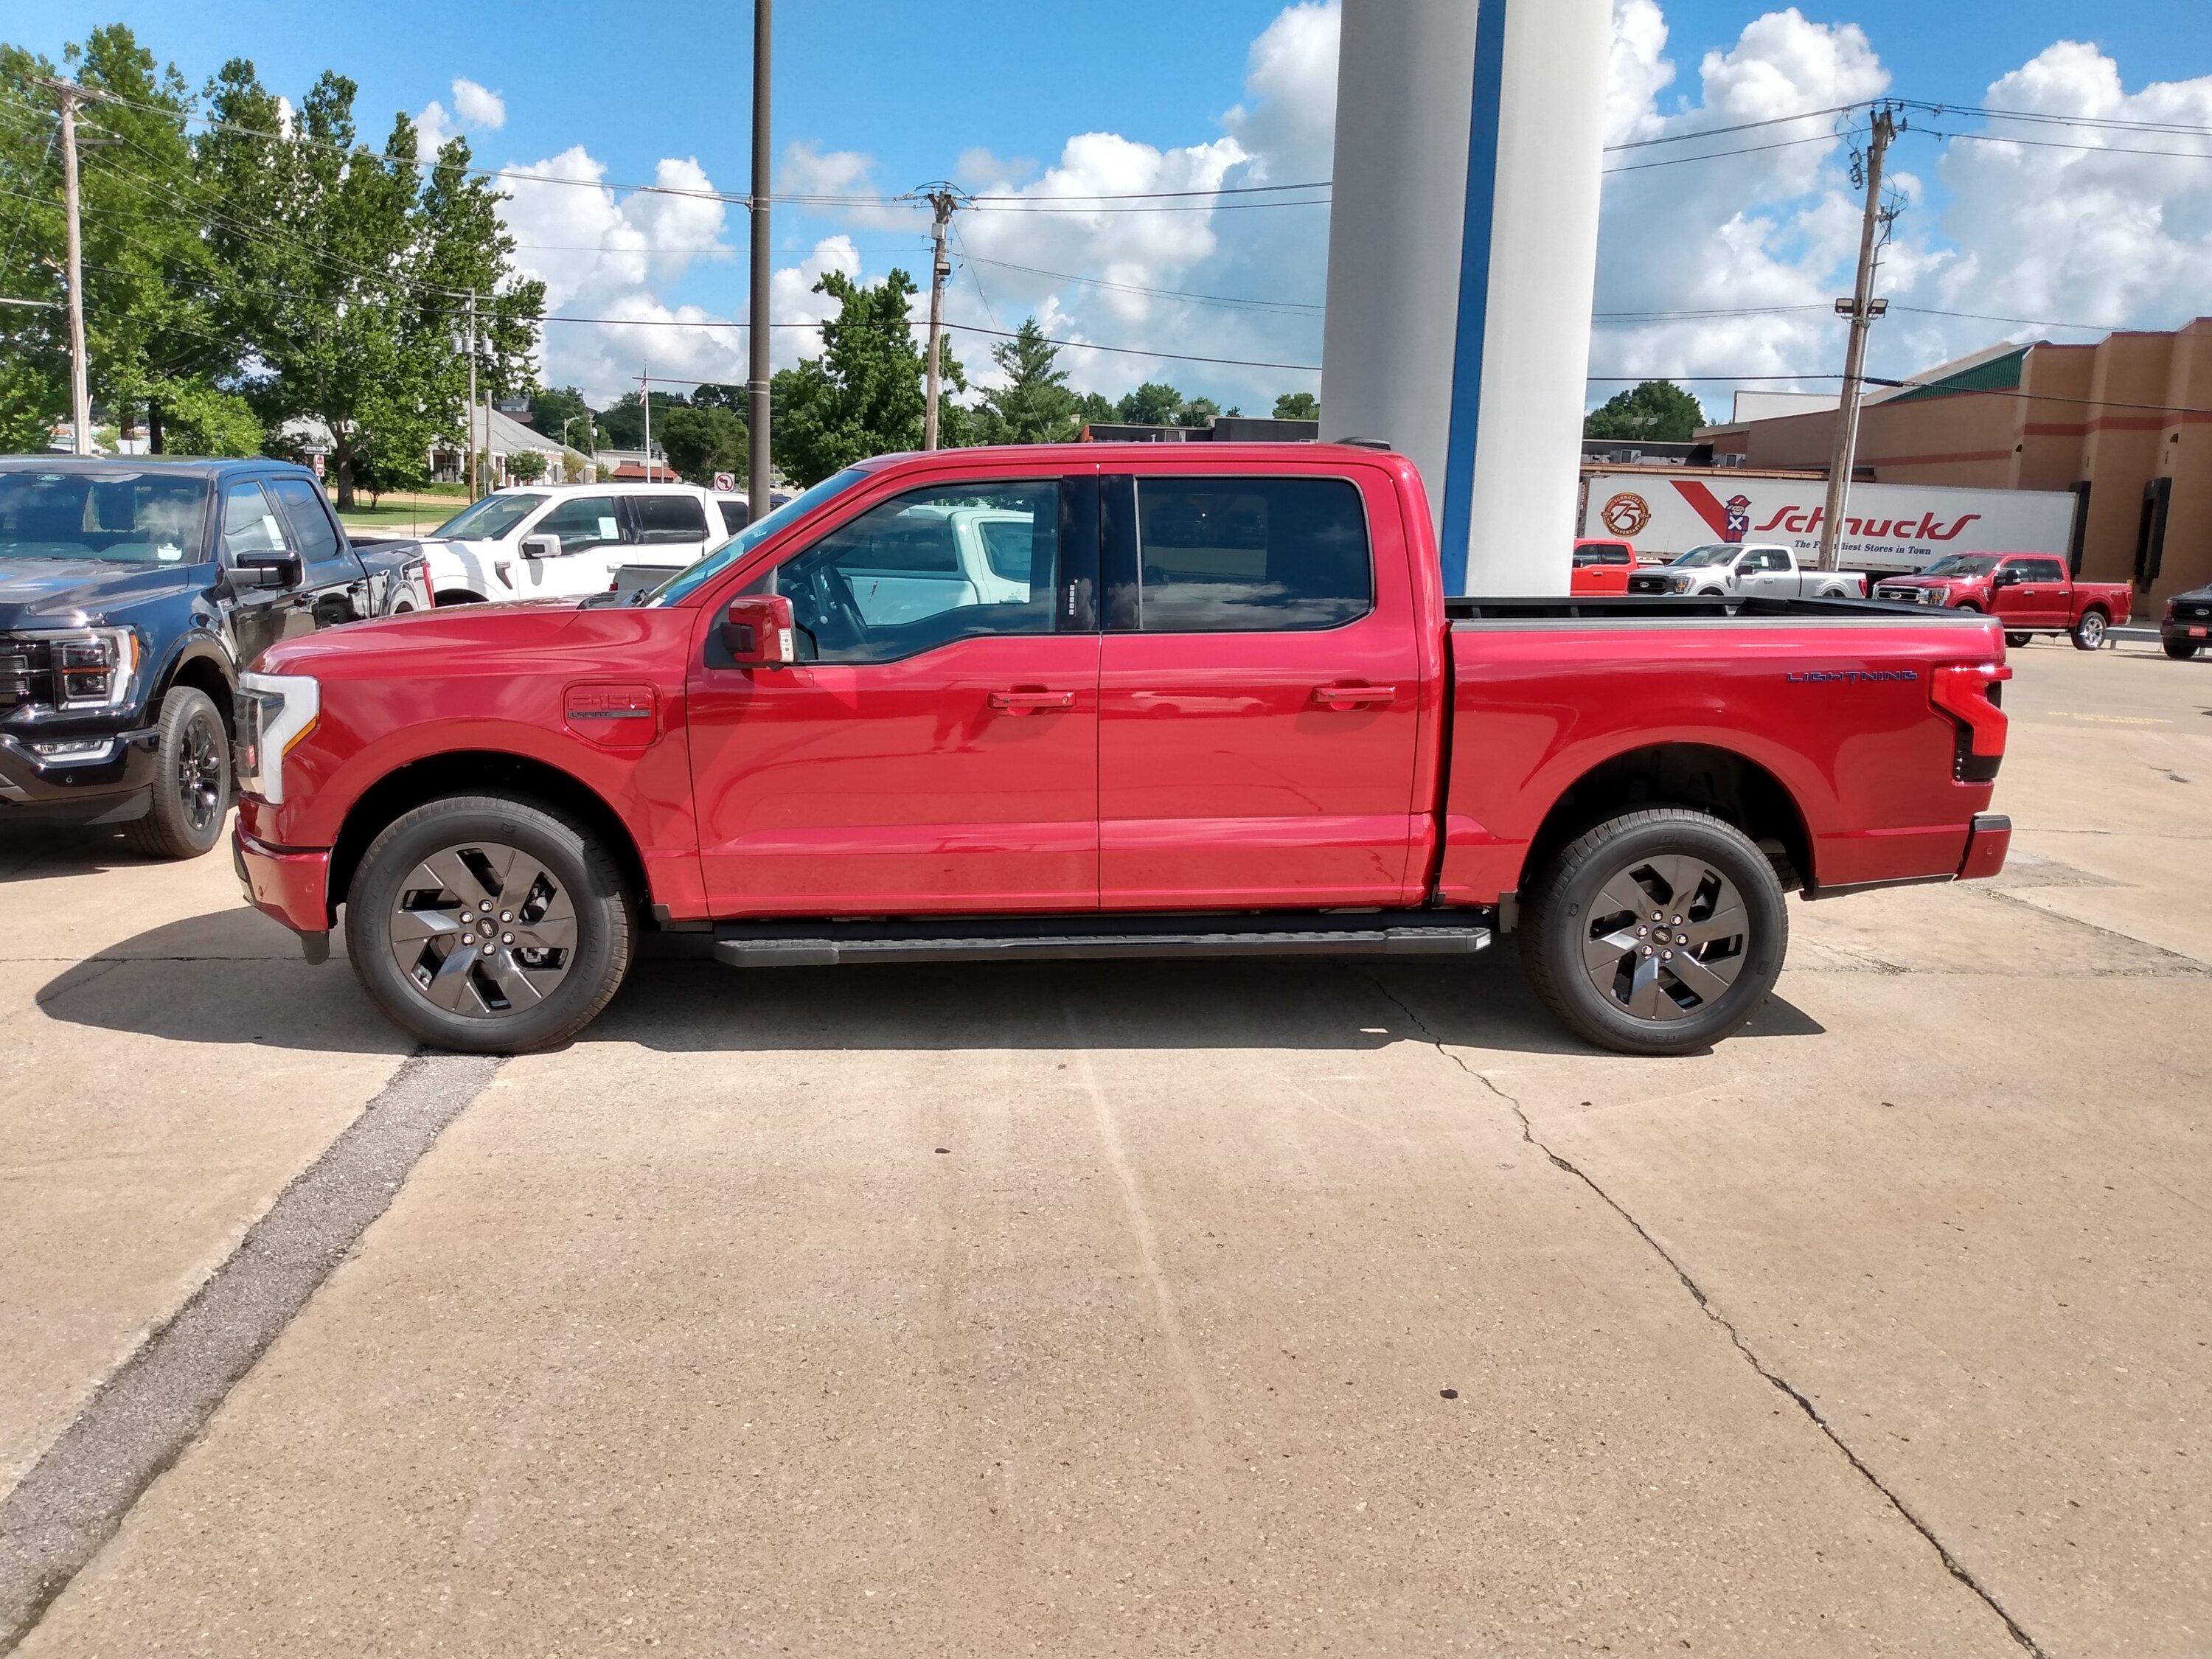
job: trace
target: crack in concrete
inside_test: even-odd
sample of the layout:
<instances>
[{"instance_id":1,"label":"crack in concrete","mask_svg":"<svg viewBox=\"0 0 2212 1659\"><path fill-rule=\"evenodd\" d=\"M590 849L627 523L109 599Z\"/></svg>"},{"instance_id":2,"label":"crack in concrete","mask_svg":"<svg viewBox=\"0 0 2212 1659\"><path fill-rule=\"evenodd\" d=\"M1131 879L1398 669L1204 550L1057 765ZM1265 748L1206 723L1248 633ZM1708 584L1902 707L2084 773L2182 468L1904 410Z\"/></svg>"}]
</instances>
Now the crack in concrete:
<instances>
[{"instance_id":1,"label":"crack in concrete","mask_svg":"<svg viewBox=\"0 0 2212 1659\"><path fill-rule=\"evenodd\" d=\"M116 1534L139 1499L198 1440L217 1411L380 1216L439 1135L485 1088L502 1062L495 1058L417 1054L405 1059L381 1091L280 1194L228 1256L171 1317L121 1363L0 1504L0 1656L12 1652L55 1601Z\"/></svg>"},{"instance_id":2,"label":"crack in concrete","mask_svg":"<svg viewBox=\"0 0 2212 1659\"><path fill-rule=\"evenodd\" d=\"M1579 1166L1558 1153L1534 1132L1532 1121L1522 1103L1437 1037L1412 1006L1377 978L1371 981L1437 1052L1509 1107L1518 1124L1525 1143L1543 1155L1553 1168L1578 1181L1626 1223L1673 1273L1704 1315L1723 1333L1741 1357L1762 1379L1789 1399L1856 1472L1933 1549L1948 1573L1979 1599L1999 1619L2012 1638L2027 1653L2045 1659L2045 1650L1923 1520L1877 1474L1823 1415L1811 1399L1759 1356L1732 1321L1721 1312L1682 1263L1621 1203Z\"/></svg>"}]
</instances>

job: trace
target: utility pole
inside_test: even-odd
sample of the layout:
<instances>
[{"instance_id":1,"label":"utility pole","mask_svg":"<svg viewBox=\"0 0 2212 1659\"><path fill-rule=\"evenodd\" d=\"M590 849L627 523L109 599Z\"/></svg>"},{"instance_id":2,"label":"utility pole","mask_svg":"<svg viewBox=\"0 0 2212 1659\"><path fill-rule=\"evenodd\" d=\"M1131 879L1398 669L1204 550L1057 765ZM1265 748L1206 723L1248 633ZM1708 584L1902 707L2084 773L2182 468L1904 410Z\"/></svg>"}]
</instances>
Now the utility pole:
<instances>
[{"instance_id":1,"label":"utility pole","mask_svg":"<svg viewBox=\"0 0 2212 1659\"><path fill-rule=\"evenodd\" d=\"M640 376L641 385L641 404L643 418L643 441L645 482L653 482L653 468L652 450L649 383L647 375L642 370Z\"/></svg>"},{"instance_id":2,"label":"utility pole","mask_svg":"<svg viewBox=\"0 0 2212 1659\"><path fill-rule=\"evenodd\" d=\"M754 0L754 47L752 104L752 162L749 210L750 271L750 277L748 398L749 434L748 498L750 516L756 520L769 511L771 500L770 307L772 270L770 249L771 118L771 0Z\"/></svg>"},{"instance_id":3,"label":"utility pole","mask_svg":"<svg viewBox=\"0 0 2212 1659\"><path fill-rule=\"evenodd\" d=\"M956 201L950 186L939 184L926 195L934 211L932 230L933 251L930 291L927 362L924 449L933 451L939 448L940 379L939 349L941 308L944 283L950 270L945 251L946 233Z\"/></svg>"},{"instance_id":4,"label":"utility pole","mask_svg":"<svg viewBox=\"0 0 2212 1659\"><path fill-rule=\"evenodd\" d=\"M479 478L477 443L477 344L476 294L473 289L469 291L467 313L468 350L467 436L465 441L468 495L471 502L477 499Z\"/></svg>"},{"instance_id":5,"label":"utility pole","mask_svg":"<svg viewBox=\"0 0 2212 1659\"><path fill-rule=\"evenodd\" d=\"M76 113L78 104L97 95L74 83L62 81L45 81L40 83L55 94L58 105L64 167L69 329L70 343L73 453L81 456L91 453L90 412L83 300L80 186Z\"/></svg>"},{"instance_id":6,"label":"utility pole","mask_svg":"<svg viewBox=\"0 0 2212 1659\"><path fill-rule=\"evenodd\" d=\"M1887 151L1899 130L1894 110L1885 105L1873 113L1869 148L1863 166L1866 196L1854 296L1837 303L1838 313L1850 317L1849 343L1820 544L1818 568L1832 571L1839 567L1839 545L1847 512L1849 491L1855 469L1866 349L1871 322L1887 310L1887 302L1875 300L1872 293L1889 216L1883 210L1881 195Z\"/></svg>"}]
</instances>

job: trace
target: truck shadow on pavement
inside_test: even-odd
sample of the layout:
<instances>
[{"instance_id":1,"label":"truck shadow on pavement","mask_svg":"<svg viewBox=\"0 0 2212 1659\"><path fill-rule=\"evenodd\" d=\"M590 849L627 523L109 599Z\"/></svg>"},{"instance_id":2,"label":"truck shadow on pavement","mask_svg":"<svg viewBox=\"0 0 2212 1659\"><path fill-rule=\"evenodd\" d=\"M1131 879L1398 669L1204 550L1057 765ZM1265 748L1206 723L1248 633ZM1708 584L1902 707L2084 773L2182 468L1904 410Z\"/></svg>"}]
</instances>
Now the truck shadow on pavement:
<instances>
[{"instance_id":1,"label":"truck shadow on pavement","mask_svg":"<svg viewBox=\"0 0 2212 1659\"><path fill-rule=\"evenodd\" d=\"M116 829L104 827L0 825L0 884L63 876L94 874L112 868L147 865L155 861L132 849Z\"/></svg>"},{"instance_id":2,"label":"truck shadow on pavement","mask_svg":"<svg viewBox=\"0 0 2212 1659\"><path fill-rule=\"evenodd\" d=\"M1475 1049L1576 1056L1600 1053L1562 1030L1528 989L1510 947L1461 961L1171 961L742 969L650 951L635 963L623 990L576 1044L629 1043L669 1054L866 1050L1259 1049L1368 1051L1410 1039ZM114 945L58 975L37 994L40 1008L54 1020L184 1041L374 1052L404 1048L407 1041L373 1008L341 955L310 969L283 930L242 906L165 924ZM1790 1003L1771 997L1742 1037L1814 1036L1824 1029ZM145 981L157 972L165 981L160 995Z\"/></svg>"}]
</instances>

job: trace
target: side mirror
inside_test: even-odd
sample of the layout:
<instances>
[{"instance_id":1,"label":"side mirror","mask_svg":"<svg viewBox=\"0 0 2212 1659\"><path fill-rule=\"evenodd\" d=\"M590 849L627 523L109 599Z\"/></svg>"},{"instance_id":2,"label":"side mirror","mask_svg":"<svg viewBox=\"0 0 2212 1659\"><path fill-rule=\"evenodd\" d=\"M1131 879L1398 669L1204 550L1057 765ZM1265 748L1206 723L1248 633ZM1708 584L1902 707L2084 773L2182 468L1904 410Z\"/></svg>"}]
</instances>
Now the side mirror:
<instances>
[{"instance_id":1,"label":"side mirror","mask_svg":"<svg viewBox=\"0 0 2212 1659\"><path fill-rule=\"evenodd\" d=\"M239 555L234 561L234 572L245 585L255 587L291 587L298 586L304 580L304 563L297 553L286 551Z\"/></svg>"},{"instance_id":2,"label":"side mirror","mask_svg":"<svg viewBox=\"0 0 2212 1659\"><path fill-rule=\"evenodd\" d=\"M519 545L521 556L526 559L538 560L561 556L562 546L558 536L550 535L531 535L523 538Z\"/></svg>"},{"instance_id":3,"label":"side mirror","mask_svg":"<svg viewBox=\"0 0 2212 1659\"><path fill-rule=\"evenodd\" d=\"M743 595L729 602L720 624L721 638L733 661L739 666L768 667L787 665L796 661L793 616L789 598L780 595Z\"/></svg>"}]
</instances>

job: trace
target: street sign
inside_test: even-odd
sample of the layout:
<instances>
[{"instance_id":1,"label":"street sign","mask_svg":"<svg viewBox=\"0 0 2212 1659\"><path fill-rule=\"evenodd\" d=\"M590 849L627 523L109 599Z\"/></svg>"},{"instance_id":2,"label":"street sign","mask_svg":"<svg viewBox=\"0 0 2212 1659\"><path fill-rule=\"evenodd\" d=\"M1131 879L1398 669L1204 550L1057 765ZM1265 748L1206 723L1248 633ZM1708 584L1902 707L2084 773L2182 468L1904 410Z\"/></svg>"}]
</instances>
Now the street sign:
<instances>
[{"instance_id":1,"label":"street sign","mask_svg":"<svg viewBox=\"0 0 2212 1659\"><path fill-rule=\"evenodd\" d=\"M721 471L713 475L713 487L717 492L733 492L737 486L735 474Z\"/></svg>"},{"instance_id":2,"label":"street sign","mask_svg":"<svg viewBox=\"0 0 2212 1659\"><path fill-rule=\"evenodd\" d=\"M312 456L313 469L317 477L321 478L325 476L325 455L321 452L314 452Z\"/></svg>"}]
</instances>

